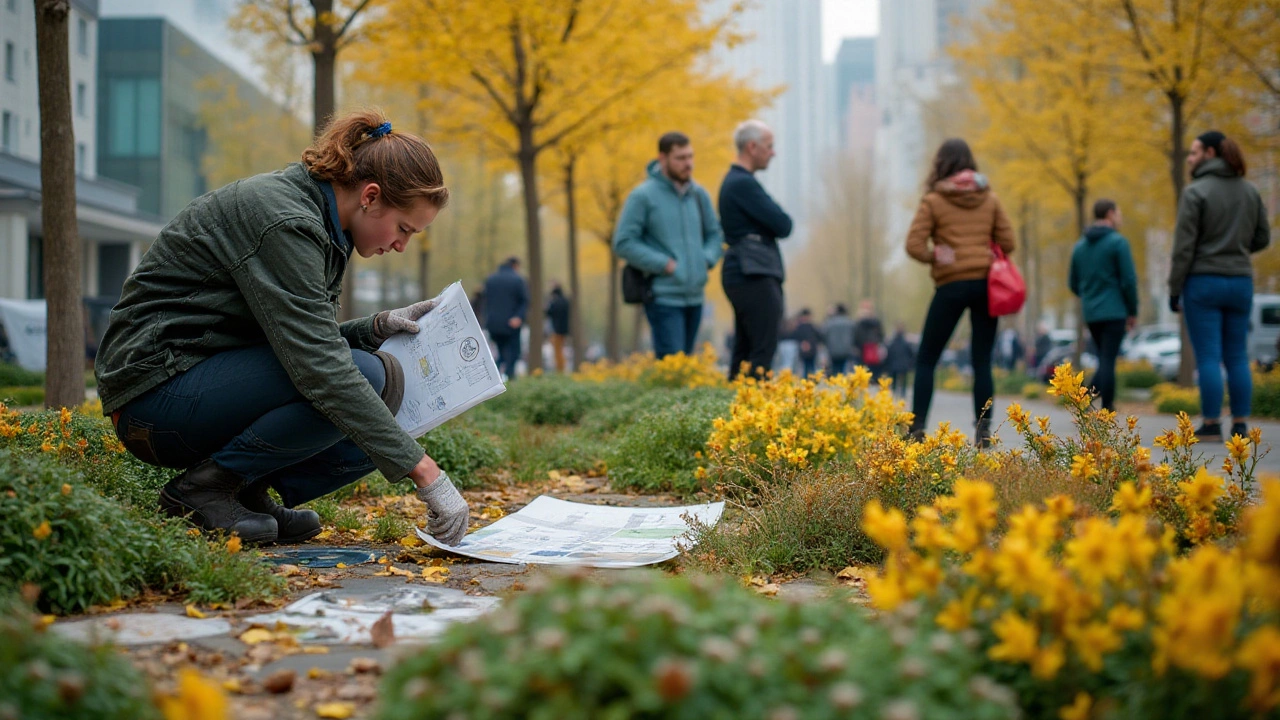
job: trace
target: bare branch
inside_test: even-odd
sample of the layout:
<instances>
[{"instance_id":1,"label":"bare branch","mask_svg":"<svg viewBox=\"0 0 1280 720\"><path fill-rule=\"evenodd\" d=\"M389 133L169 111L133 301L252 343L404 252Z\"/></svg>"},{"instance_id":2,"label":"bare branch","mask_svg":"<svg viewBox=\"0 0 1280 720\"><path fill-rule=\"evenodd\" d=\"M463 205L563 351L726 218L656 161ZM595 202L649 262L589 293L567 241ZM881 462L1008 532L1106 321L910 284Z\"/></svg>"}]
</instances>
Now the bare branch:
<instances>
[{"instance_id":1,"label":"bare branch","mask_svg":"<svg viewBox=\"0 0 1280 720\"><path fill-rule=\"evenodd\" d=\"M362 11L370 4L371 0L361 0L360 4L354 8L341 27L335 34L335 38L341 39L351 26L353 22Z\"/></svg>"},{"instance_id":2,"label":"bare branch","mask_svg":"<svg viewBox=\"0 0 1280 720\"><path fill-rule=\"evenodd\" d=\"M293 0L287 0L286 5L286 16L289 27L296 33L300 41L295 44L308 45L312 42L314 38L305 33L298 23L294 13L294 4Z\"/></svg>"}]
</instances>

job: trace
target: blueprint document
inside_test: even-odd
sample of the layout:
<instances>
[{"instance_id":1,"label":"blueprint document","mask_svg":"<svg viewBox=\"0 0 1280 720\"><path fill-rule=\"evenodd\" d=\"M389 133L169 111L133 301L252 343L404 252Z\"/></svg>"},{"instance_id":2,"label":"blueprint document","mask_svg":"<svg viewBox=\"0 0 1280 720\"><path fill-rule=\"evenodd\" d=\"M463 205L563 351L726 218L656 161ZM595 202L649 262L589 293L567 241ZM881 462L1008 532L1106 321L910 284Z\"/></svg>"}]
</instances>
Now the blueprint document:
<instances>
[{"instance_id":1,"label":"blueprint document","mask_svg":"<svg viewBox=\"0 0 1280 720\"><path fill-rule=\"evenodd\" d=\"M446 546L419 528L416 532L420 538L433 546L466 556L500 563L572 565L609 568L629 568L662 562L675 557L680 552L676 542L689 530L686 515L707 526L717 523L723 511L724 502L692 506L649 508L599 506L569 502L545 496L540 496L524 508L466 536L458 546Z\"/></svg>"},{"instance_id":2,"label":"blueprint document","mask_svg":"<svg viewBox=\"0 0 1280 720\"><path fill-rule=\"evenodd\" d=\"M399 425L413 437L419 437L472 407L503 392L505 388L487 342L460 282L454 282L437 297L438 305L418 321L421 330L417 335L399 333L383 343L380 349L396 357L405 371L405 394L396 419Z\"/></svg>"}]
</instances>

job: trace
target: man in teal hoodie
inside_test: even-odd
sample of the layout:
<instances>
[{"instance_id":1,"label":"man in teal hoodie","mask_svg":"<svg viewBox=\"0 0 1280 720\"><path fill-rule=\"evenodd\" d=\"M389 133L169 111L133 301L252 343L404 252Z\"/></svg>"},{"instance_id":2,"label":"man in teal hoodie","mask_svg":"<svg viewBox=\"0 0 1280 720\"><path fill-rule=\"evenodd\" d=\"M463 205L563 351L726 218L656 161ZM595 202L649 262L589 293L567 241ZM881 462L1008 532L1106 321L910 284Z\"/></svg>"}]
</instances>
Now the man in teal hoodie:
<instances>
[{"instance_id":1,"label":"man in teal hoodie","mask_svg":"<svg viewBox=\"0 0 1280 720\"><path fill-rule=\"evenodd\" d=\"M1134 327L1138 310L1137 277L1128 242L1118 231L1122 221L1121 211L1112 200L1101 199L1095 202L1093 210L1095 222L1077 243L1073 251L1069 274L1069 285L1071 292L1081 298L1084 318L1096 345L1098 357L1098 367L1091 384L1099 394L1104 408L1113 411L1116 383L1115 366L1120 347L1126 332Z\"/></svg>"},{"instance_id":2,"label":"man in teal hoodie","mask_svg":"<svg viewBox=\"0 0 1280 720\"><path fill-rule=\"evenodd\" d=\"M659 139L659 157L647 165L648 178L631 192L623 208L613 239L616 255L651 277L652 294L643 305L651 328L654 354L659 358L680 352L692 355L700 323L708 272L721 258L723 236L707 191L692 180L693 154L690 139L680 132L669 132Z\"/></svg>"}]
</instances>

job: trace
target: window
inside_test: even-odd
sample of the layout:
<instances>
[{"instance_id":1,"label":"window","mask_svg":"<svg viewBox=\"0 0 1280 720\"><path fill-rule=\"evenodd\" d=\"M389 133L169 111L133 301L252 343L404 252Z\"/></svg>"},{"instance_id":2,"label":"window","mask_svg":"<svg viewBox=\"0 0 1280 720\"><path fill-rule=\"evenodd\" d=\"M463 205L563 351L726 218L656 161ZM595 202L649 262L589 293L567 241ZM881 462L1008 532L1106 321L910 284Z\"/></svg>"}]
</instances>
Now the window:
<instances>
[{"instance_id":1,"label":"window","mask_svg":"<svg viewBox=\"0 0 1280 720\"><path fill-rule=\"evenodd\" d=\"M76 143L75 166L76 175L84 175L87 151L85 143Z\"/></svg>"},{"instance_id":2,"label":"window","mask_svg":"<svg viewBox=\"0 0 1280 720\"><path fill-rule=\"evenodd\" d=\"M87 117L87 88L85 82L78 82L76 85L75 100L75 111L78 116L83 117Z\"/></svg>"},{"instance_id":3,"label":"window","mask_svg":"<svg viewBox=\"0 0 1280 720\"><path fill-rule=\"evenodd\" d=\"M110 79L107 89L108 113L107 154L113 157L155 157L159 155L161 114L159 80L152 78Z\"/></svg>"},{"instance_id":4,"label":"window","mask_svg":"<svg viewBox=\"0 0 1280 720\"><path fill-rule=\"evenodd\" d=\"M0 150L11 153L14 149L16 130L16 122L12 113L8 111L4 111L0 123Z\"/></svg>"},{"instance_id":5,"label":"window","mask_svg":"<svg viewBox=\"0 0 1280 720\"><path fill-rule=\"evenodd\" d=\"M1280 325L1280 307L1274 306L1266 306L1261 309L1260 318L1261 324L1265 326L1271 326Z\"/></svg>"},{"instance_id":6,"label":"window","mask_svg":"<svg viewBox=\"0 0 1280 720\"><path fill-rule=\"evenodd\" d=\"M77 51L82 56L86 58L89 54L88 21L83 18L77 18L76 29L77 27L76 41Z\"/></svg>"},{"instance_id":7,"label":"window","mask_svg":"<svg viewBox=\"0 0 1280 720\"><path fill-rule=\"evenodd\" d=\"M6 42L4 49L4 73L7 80L12 81L16 81L15 54L15 48L13 42Z\"/></svg>"}]
</instances>

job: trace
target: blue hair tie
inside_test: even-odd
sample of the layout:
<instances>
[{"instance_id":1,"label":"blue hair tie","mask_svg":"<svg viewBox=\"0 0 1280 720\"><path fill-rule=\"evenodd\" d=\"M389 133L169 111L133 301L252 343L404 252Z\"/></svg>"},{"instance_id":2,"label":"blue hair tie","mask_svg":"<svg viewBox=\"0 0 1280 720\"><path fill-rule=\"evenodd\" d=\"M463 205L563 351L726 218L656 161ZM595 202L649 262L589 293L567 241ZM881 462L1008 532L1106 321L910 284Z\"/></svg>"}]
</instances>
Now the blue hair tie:
<instances>
[{"instance_id":1,"label":"blue hair tie","mask_svg":"<svg viewBox=\"0 0 1280 720\"><path fill-rule=\"evenodd\" d=\"M388 135L392 129L392 124L389 122L384 122L380 125L367 133L370 138L379 138Z\"/></svg>"}]
</instances>

